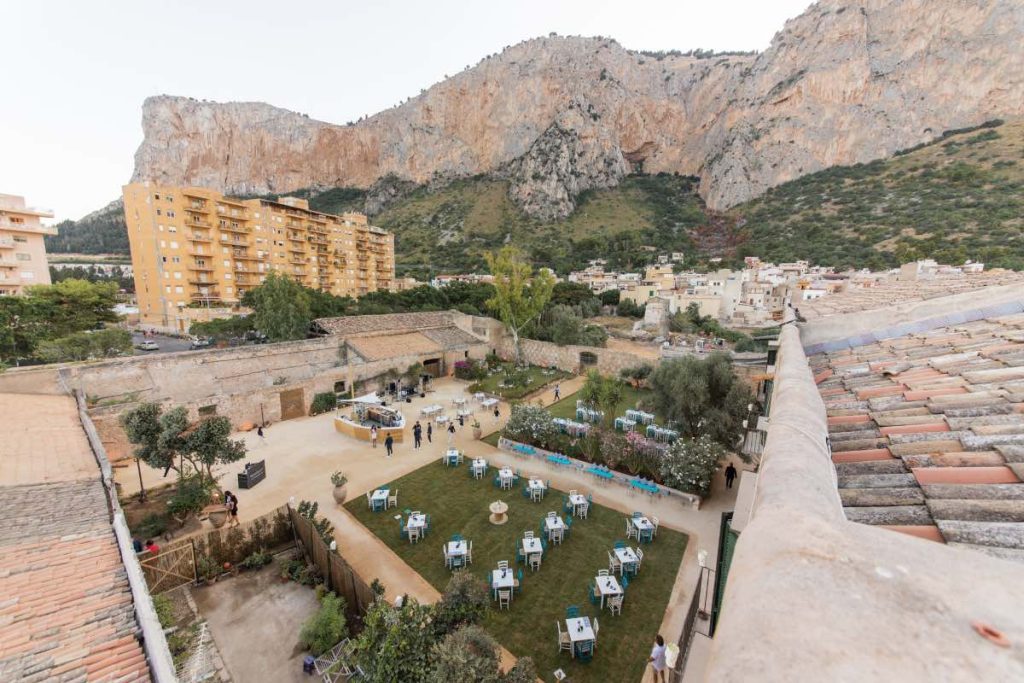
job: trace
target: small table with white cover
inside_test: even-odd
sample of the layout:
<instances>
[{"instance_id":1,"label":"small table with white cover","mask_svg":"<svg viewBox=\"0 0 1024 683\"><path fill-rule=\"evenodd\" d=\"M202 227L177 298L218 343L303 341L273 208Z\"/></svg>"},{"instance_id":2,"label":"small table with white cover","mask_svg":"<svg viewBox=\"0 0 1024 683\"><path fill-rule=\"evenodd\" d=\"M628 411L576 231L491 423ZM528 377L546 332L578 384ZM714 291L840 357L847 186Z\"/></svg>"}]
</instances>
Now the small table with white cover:
<instances>
[{"instance_id":1,"label":"small table with white cover","mask_svg":"<svg viewBox=\"0 0 1024 683\"><path fill-rule=\"evenodd\" d=\"M589 641L595 641L596 637L593 631L589 617L579 617L566 619L566 625L569 636L573 646L572 651L572 656L575 657L576 649L576 644Z\"/></svg>"},{"instance_id":2,"label":"small table with white cover","mask_svg":"<svg viewBox=\"0 0 1024 683\"><path fill-rule=\"evenodd\" d=\"M555 532L560 531L564 534L565 524L564 522L559 516L545 517L545 529L548 535L548 539L551 540Z\"/></svg>"},{"instance_id":3,"label":"small table with white cover","mask_svg":"<svg viewBox=\"0 0 1024 683\"><path fill-rule=\"evenodd\" d=\"M488 466L486 459L480 458L475 458L472 462L471 466L473 471L474 477L478 478L482 477Z\"/></svg>"},{"instance_id":4,"label":"small table with white cover","mask_svg":"<svg viewBox=\"0 0 1024 683\"><path fill-rule=\"evenodd\" d=\"M459 461L460 457L460 452L456 449L447 449L445 453L444 459L445 465L457 465Z\"/></svg>"},{"instance_id":5,"label":"small table with white cover","mask_svg":"<svg viewBox=\"0 0 1024 683\"><path fill-rule=\"evenodd\" d=\"M506 467L499 470L498 474L502 489L511 488L514 477L513 469Z\"/></svg>"},{"instance_id":6,"label":"small table with white cover","mask_svg":"<svg viewBox=\"0 0 1024 683\"><path fill-rule=\"evenodd\" d=\"M573 511L574 515L578 513L581 509L587 505L587 501L586 497L581 494L576 494L569 496L570 503L573 507Z\"/></svg>"},{"instance_id":7,"label":"small table with white cover","mask_svg":"<svg viewBox=\"0 0 1024 683\"><path fill-rule=\"evenodd\" d=\"M497 398L488 398L481 401L481 405L485 408L490 408L497 405L499 402Z\"/></svg>"},{"instance_id":8,"label":"small table with white cover","mask_svg":"<svg viewBox=\"0 0 1024 683\"><path fill-rule=\"evenodd\" d=\"M462 407L466 405L466 399L463 397L457 397L452 399L452 404L457 407Z\"/></svg>"},{"instance_id":9,"label":"small table with white cover","mask_svg":"<svg viewBox=\"0 0 1024 683\"><path fill-rule=\"evenodd\" d=\"M653 540L653 533L654 527L651 521L645 516L632 518L631 522L638 533L638 539L642 538L646 535L651 540Z\"/></svg>"},{"instance_id":10,"label":"small table with white cover","mask_svg":"<svg viewBox=\"0 0 1024 683\"><path fill-rule=\"evenodd\" d=\"M443 409L440 405L432 404L433 405L426 406L421 409L421 415L425 417L429 417L433 415L441 413Z\"/></svg>"},{"instance_id":11,"label":"small table with white cover","mask_svg":"<svg viewBox=\"0 0 1024 683\"><path fill-rule=\"evenodd\" d=\"M465 564L465 557L467 553L468 545L467 541L463 540L451 541L446 544L446 553L448 557L453 565L457 564L461 566ZM460 561L456 563L455 560L458 557Z\"/></svg>"},{"instance_id":12,"label":"small table with white cover","mask_svg":"<svg viewBox=\"0 0 1024 683\"><path fill-rule=\"evenodd\" d=\"M540 538L523 538L521 542L524 555L528 558L532 554L543 554L543 547Z\"/></svg>"},{"instance_id":13,"label":"small table with white cover","mask_svg":"<svg viewBox=\"0 0 1024 683\"><path fill-rule=\"evenodd\" d=\"M601 601L601 607L603 610L605 603L605 598L623 594L622 588L615 576L608 575L606 576L599 576L595 577L595 586L600 595Z\"/></svg>"},{"instance_id":14,"label":"small table with white cover","mask_svg":"<svg viewBox=\"0 0 1024 683\"><path fill-rule=\"evenodd\" d=\"M514 587L515 575L513 569L496 569L492 571L492 585L495 599L497 596L497 590L506 588L513 589Z\"/></svg>"},{"instance_id":15,"label":"small table with white cover","mask_svg":"<svg viewBox=\"0 0 1024 683\"><path fill-rule=\"evenodd\" d=\"M621 548L615 548L614 553L621 565L620 573L626 571L627 564L635 566L639 559L634 550L630 547L623 547Z\"/></svg>"},{"instance_id":16,"label":"small table with white cover","mask_svg":"<svg viewBox=\"0 0 1024 683\"><path fill-rule=\"evenodd\" d=\"M377 489L371 494L371 505L373 510L386 509L389 489L385 488Z\"/></svg>"},{"instance_id":17,"label":"small table with white cover","mask_svg":"<svg viewBox=\"0 0 1024 683\"><path fill-rule=\"evenodd\" d=\"M540 500L543 496L547 486L543 480L531 478L528 483L528 488L530 492L532 500Z\"/></svg>"}]
</instances>

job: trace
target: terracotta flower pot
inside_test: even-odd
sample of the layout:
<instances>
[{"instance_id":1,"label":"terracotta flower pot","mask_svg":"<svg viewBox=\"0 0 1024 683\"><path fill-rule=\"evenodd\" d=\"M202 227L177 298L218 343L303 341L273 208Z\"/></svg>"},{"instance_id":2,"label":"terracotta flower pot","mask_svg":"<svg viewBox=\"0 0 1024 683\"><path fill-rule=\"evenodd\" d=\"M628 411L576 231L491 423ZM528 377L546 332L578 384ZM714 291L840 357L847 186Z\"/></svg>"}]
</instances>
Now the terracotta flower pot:
<instances>
[{"instance_id":1,"label":"terracotta flower pot","mask_svg":"<svg viewBox=\"0 0 1024 683\"><path fill-rule=\"evenodd\" d=\"M340 486L334 486L332 494L336 503L340 505L344 503L346 498L346 485Z\"/></svg>"},{"instance_id":2,"label":"terracotta flower pot","mask_svg":"<svg viewBox=\"0 0 1024 683\"><path fill-rule=\"evenodd\" d=\"M477 440L481 439L482 435L482 428L480 427L474 427L472 432L473 436L474 439Z\"/></svg>"}]
</instances>

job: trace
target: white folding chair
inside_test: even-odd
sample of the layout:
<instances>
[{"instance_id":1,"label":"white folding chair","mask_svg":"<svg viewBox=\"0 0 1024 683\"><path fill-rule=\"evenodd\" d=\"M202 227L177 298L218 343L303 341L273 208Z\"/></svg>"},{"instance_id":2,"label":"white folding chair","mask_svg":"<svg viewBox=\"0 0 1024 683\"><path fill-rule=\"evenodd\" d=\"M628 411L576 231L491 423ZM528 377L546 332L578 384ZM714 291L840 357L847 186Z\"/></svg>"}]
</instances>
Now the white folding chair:
<instances>
[{"instance_id":1,"label":"white folding chair","mask_svg":"<svg viewBox=\"0 0 1024 683\"><path fill-rule=\"evenodd\" d=\"M608 598L607 604L612 615L618 614L621 615L622 607L624 596L622 595L618 595Z\"/></svg>"},{"instance_id":2,"label":"white folding chair","mask_svg":"<svg viewBox=\"0 0 1024 683\"><path fill-rule=\"evenodd\" d=\"M638 559L637 562L637 571L639 571L641 565L644 557L644 553L642 549L638 547L635 551Z\"/></svg>"},{"instance_id":3,"label":"white folding chair","mask_svg":"<svg viewBox=\"0 0 1024 683\"><path fill-rule=\"evenodd\" d=\"M446 568L449 568L451 564L451 557L448 553L447 544L443 544L442 547L443 555L445 563Z\"/></svg>"},{"instance_id":4,"label":"white folding chair","mask_svg":"<svg viewBox=\"0 0 1024 683\"><path fill-rule=\"evenodd\" d=\"M542 562L540 553L534 553L529 556L528 560L530 566L533 571L538 571L540 568Z\"/></svg>"},{"instance_id":5,"label":"white folding chair","mask_svg":"<svg viewBox=\"0 0 1024 683\"><path fill-rule=\"evenodd\" d=\"M472 555L473 541L469 540L467 546L466 560L468 564L472 564Z\"/></svg>"},{"instance_id":6,"label":"white folding chair","mask_svg":"<svg viewBox=\"0 0 1024 683\"><path fill-rule=\"evenodd\" d=\"M508 566L508 561L499 561L497 564L497 568L500 570L507 570L509 565Z\"/></svg>"},{"instance_id":7,"label":"white folding chair","mask_svg":"<svg viewBox=\"0 0 1024 683\"><path fill-rule=\"evenodd\" d=\"M609 570L605 569L601 569L599 570L598 571L598 576L608 576L609 574Z\"/></svg>"},{"instance_id":8,"label":"white folding chair","mask_svg":"<svg viewBox=\"0 0 1024 683\"><path fill-rule=\"evenodd\" d=\"M614 574L617 570L621 574L622 565L615 554L608 550L609 566L609 571Z\"/></svg>"},{"instance_id":9,"label":"white folding chair","mask_svg":"<svg viewBox=\"0 0 1024 683\"><path fill-rule=\"evenodd\" d=\"M503 589L498 589L499 607L500 610L503 607L507 608L510 607L511 597L511 589Z\"/></svg>"},{"instance_id":10,"label":"white folding chair","mask_svg":"<svg viewBox=\"0 0 1024 683\"><path fill-rule=\"evenodd\" d=\"M524 538L529 539L535 538L534 537L534 532L531 530L529 530L524 532Z\"/></svg>"},{"instance_id":11,"label":"white folding chair","mask_svg":"<svg viewBox=\"0 0 1024 683\"><path fill-rule=\"evenodd\" d=\"M587 519L589 510L589 503L585 502L580 507L580 518Z\"/></svg>"},{"instance_id":12,"label":"white folding chair","mask_svg":"<svg viewBox=\"0 0 1024 683\"><path fill-rule=\"evenodd\" d=\"M412 528L408 528L407 532L410 543L414 543L418 541L420 536L420 531L419 527L414 527Z\"/></svg>"},{"instance_id":13,"label":"white folding chair","mask_svg":"<svg viewBox=\"0 0 1024 683\"><path fill-rule=\"evenodd\" d=\"M627 538L632 538L635 534L639 541L639 535L637 530L635 530L631 520L628 517L625 521Z\"/></svg>"},{"instance_id":14,"label":"white folding chair","mask_svg":"<svg viewBox=\"0 0 1024 683\"><path fill-rule=\"evenodd\" d=\"M599 626L598 619L596 616L592 618L592 626L595 638L595 649L596 647L596 639L599 633Z\"/></svg>"},{"instance_id":15,"label":"white folding chair","mask_svg":"<svg viewBox=\"0 0 1024 683\"><path fill-rule=\"evenodd\" d=\"M372 497L372 493L371 491L367 491L365 495L366 495L367 504L369 509L373 509Z\"/></svg>"},{"instance_id":16,"label":"white folding chair","mask_svg":"<svg viewBox=\"0 0 1024 683\"><path fill-rule=\"evenodd\" d=\"M659 517L653 516L650 519L652 523L653 527L653 536L656 536L660 523Z\"/></svg>"},{"instance_id":17,"label":"white folding chair","mask_svg":"<svg viewBox=\"0 0 1024 683\"><path fill-rule=\"evenodd\" d=\"M398 489L395 489L393 493L389 493L387 500L387 508L397 507L398 501Z\"/></svg>"}]
</instances>

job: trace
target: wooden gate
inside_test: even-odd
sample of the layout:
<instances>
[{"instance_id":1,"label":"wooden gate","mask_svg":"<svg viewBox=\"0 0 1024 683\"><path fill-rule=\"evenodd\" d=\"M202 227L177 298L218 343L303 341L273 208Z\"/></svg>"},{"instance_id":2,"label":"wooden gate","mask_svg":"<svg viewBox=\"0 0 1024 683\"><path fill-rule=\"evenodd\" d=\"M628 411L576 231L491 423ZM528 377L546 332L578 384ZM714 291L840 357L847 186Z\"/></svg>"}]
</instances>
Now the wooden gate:
<instances>
[{"instance_id":1,"label":"wooden gate","mask_svg":"<svg viewBox=\"0 0 1024 683\"><path fill-rule=\"evenodd\" d=\"M304 395L303 389L299 388L280 392L279 397L280 397L281 419L286 420L305 416Z\"/></svg>"},{"instance_id":2,"label":"wooden gate","mask_svg":"<svg viewBox=\"0 0 1024 683\"><path fill-rule=\"evenodd\" d=\"M138 557L151 595L155 595L187 583L193 583L197 580L195 554L194 546L190 539L176 545L163 548L157 556L146 553Z\"/></svg>"}]
</instances>

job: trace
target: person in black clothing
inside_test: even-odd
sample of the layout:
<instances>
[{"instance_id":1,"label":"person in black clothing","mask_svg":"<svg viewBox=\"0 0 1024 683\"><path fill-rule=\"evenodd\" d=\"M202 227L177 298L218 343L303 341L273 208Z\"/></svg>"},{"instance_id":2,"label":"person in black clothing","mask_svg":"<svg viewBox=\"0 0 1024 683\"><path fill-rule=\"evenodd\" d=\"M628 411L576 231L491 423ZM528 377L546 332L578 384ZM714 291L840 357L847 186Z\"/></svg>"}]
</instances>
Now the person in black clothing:
<instances>
[{"instance_id":1,"label":"person in black clothing","mask_svg":"<svg viewBox=\"0 0 1024 683\"><path fill-rule=\"evenodd\" d=\"M422 427L418 420L414 426L413 430L414 442L414 448L418 449L421 445L422 433Z\"/></svg>"},{"instance_id":2,"label":"person in black clothing","mask_svg":"<svg viewBox=\"0 0 1024 683\"><path fill-rule=\"evenodd\" d=\"M464 425L464 416L460 414L458 417L459 425L461 429Z\"/></svg>"},{"instance_id":3,"label":"person in black clothing","mask_svg":"<svg viewBox=\"0 0 1024 683\"><path fill-rule=\"evenodd\" d=\"M451 446L455 435L455 427L453 423L449 423L448 430L447 428L448 436L448 445Z\"/></svg>"},{"instance_id":4,"label":"person in black clothing","mask_svg":"<svg viewBox=\"0 0 1024 683\"><path fill-rule=\"evenodd\" d=\"M427 429L427 435L428 443L432 443L432 423L428 422Z\"/></svg>"},{"instance_id":5,"label":"person in black clothing","mask_svg":"<svg viewBox=\"0 0 1024 683\"><path fill-rule=\"evenodd\" d=\"M387 457L391 457L393 454L393 448L394 440L391 434L389 433L386 438L384 442L387 454Z\"/></svg>"},{"instance_id":6,"label":"person in black clothing","mask_svg":"<svg viewBox=\"0 0 1024 683\"><path fill-rule=\"evenodd\" d=\"M737 475L737 470L731 462L725 470L726 488L732 488L733 482Z\"/></svg>"},{"instance_id":7,"label":"person in black clothing","mask_svg":"<svg viewBox=\"0 0 1024 683\"><path fill-rule=\"evenodd\" d=\"M132 539L133 549L136 554L143 552L144 548L142 541L136 537Z\"/></svg>"}]
</instances>

